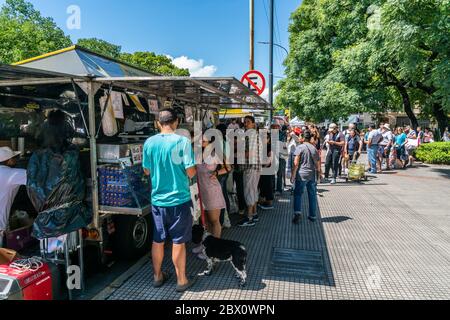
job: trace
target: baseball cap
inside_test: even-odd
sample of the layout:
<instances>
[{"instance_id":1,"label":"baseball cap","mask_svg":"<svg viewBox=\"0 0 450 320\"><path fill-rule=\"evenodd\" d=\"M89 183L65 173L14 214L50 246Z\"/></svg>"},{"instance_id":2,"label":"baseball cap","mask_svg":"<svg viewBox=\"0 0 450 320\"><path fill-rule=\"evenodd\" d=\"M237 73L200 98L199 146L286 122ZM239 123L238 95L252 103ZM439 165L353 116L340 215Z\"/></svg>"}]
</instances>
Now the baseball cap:
<instances>
[{"instance_id":1,"label":"baseball cap","mask_svg":"<svg viewBox=\"0 0 450 320\"><path fill-rule=\"evenodd\" d=\"M293 129L293 132L298 136L302 134L302 130L299 128L297 127Z\"/></svg>"},{"instance_id":2,"label":"baseball cap","mask_svg":"<svg viewBox=\"0 0 450 320\"><path fill-rule=\"evenodd\" d=\"M331 125L330 123L329 129L336 129L337 127L338 126L334 123L332 123Z\"/></svg>"},{"instance_id":3,"label":"baseball cap","mask_svg":"<svg viewBox=\"0 0 450 320\"><path fill-rule=\"evenodd\" d=\"M20 155L21 152L16 152L11 149L12 148L6 147L1 147L0 150L0 162L4 162L17 156Z\"/></svg>"}]
</instances>

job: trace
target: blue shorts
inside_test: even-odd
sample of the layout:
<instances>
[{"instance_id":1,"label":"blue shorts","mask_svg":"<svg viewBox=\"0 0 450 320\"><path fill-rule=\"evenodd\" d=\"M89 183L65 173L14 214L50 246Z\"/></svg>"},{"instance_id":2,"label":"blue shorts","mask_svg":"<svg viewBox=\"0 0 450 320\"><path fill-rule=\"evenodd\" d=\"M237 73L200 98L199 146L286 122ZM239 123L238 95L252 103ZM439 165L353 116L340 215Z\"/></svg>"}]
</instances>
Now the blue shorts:
<instances>
[{"instance_id":1,"label":"blue shorts","mask_svg":"<svg viewBox=\"0 0 450 320\"><path fill-rule=\"evenodd\" d=\"M162 207L152 206L152 213L154 221L153 236L153 241L156 243L163 243L169 236L174 244L183 244L192 240L192 233L193 217L191 212L193 207L192 200L185 203L174 207Z\"/></svg>"}]
</instances>

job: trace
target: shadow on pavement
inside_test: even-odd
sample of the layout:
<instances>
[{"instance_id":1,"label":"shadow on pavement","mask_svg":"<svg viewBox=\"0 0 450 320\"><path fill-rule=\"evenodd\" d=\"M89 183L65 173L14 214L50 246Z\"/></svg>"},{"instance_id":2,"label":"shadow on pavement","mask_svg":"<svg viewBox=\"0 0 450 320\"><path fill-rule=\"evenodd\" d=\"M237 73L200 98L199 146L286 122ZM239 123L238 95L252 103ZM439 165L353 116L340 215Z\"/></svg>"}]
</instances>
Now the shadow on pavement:
<instances>
[{"instance_id":1,"label":"shadow on pavement","mask_svg":"<svg viewBox=\"0 0 450 320\"><path fill-rule=\"evenodd\" d=\"M339 223L344 222L348 220L352 220L354 219L346 216L334 216L336 217L331 217L323 218L322 217L321 222L326 223Z\"/></svg>"},{"instance_id":2,"label":"shadow on pavement","mask_svg":"<svg viewBox=\"0 0 450 320\"><path fill-rule=\"evenodd\" d=\"M450 167L449 169L439 168L433 168L432 171L433 172L439 173L442 177L450 179Z\"/></svg>"}]
</instances>

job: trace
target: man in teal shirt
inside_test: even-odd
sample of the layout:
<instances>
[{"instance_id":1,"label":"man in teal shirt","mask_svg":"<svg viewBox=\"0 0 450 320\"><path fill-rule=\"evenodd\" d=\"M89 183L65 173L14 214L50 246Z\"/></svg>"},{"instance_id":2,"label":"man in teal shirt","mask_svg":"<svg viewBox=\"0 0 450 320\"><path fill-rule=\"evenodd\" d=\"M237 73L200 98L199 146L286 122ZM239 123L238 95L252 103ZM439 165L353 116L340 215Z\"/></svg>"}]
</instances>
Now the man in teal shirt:
<instances>
[{"instance_id":1,"label":"man in teal shirt","mask_svg":"<svg viewBox=\"0 0 450 320\"><path fill-rule=\"evenodd\" d=\"M169 275L161 270L164 254L164 242L169 236L173 243L172 259L176 270L177 278L177 291L182 292L192 286L193 280L186 277L186 249L185 244L191 240L193 219L192 215L193 205L191 199L189 184L189 178L193 178L196 174L193 152L190 140L174 133L178 126L178 120L176 112L172 109L163 109L159 115L159 124L161 133L148 139L144 145L143 160L144 172L151 177L152 191L151 195L154 226L152 252L152 259L154 271L154 287L161 287L167 280Z\"/></svg>"}]
</instances>

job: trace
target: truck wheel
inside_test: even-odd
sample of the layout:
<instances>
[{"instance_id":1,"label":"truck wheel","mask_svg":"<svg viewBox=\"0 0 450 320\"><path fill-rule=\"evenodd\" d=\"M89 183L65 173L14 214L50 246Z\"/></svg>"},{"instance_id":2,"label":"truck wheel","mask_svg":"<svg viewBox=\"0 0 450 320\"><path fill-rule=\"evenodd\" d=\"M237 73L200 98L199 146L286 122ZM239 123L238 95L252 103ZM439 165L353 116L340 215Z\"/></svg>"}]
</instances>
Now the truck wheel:
<instances>
[{"instance_id":1,"label":"truck wheel","mask_svg":"<svg viewBox=\"0 0 450 320\"><path fill-rule=\"evenodd\" d=\"M138 258L151 251L152 229L151 215L144 216L146 217L128 216L115 216L115 224L114 249L115 255L117 258L126 260Z\"/></svg>"}]
</instances>

